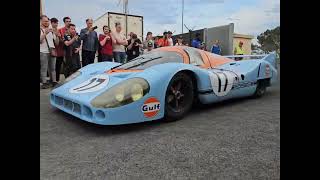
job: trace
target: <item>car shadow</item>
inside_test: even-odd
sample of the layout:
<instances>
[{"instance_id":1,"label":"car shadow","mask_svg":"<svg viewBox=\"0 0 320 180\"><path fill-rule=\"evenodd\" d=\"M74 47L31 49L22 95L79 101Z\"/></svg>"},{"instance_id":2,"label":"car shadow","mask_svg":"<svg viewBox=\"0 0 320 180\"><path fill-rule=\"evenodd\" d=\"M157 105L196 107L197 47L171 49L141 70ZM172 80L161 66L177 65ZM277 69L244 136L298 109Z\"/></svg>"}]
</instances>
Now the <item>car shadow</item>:
<instances>
[{"instance_id":1,"label":"car shadow","mask_svg":"<svg viewBox=\"0 0 320 180\"><path fill-rule=\"evenodd\" d=\"M53 111L60 117L59 120L68 122L69 124L67 125L76 126L75 128L81 128L82 131L84 131L98 135L103 135L120 134L129 133L133 131L138 131L146 129L152 129L152 127L156 127L162 124L166 124L166 122L162 121L162 119L151 121L136 123L132 124L116 125L100 125L88 122L80 119L64 112L58 109L54 109Z\"/></svg>"},{"instance_id":2,"label":"car shadow","mask_svg":"<svg viewBox=\"0 0 320 180\"><path fill-rule=\"evenodd\" d=\"M163 127L175 125L176 121L170 122L163 121L163 119L158 119L158 120L136 123L132 124L118 125L100 125L84 121L62 111L57 109L53 109L53 113L55 113L61 118L57 118L62 121L66 121L72 126L78 126L74 128L81 128L81 131L85 131L90 134L97 135L110 135L123 134L147 130L151 130L154 128L158 128L159 126ZM226 107L232 105L232 106L243 103L246 101L256 101L263 100L263 98L267 98L269 96L273 96L278 92L270 91L260 98L252 98L248 97L232 99L224 101L211 104L203 105L198 106L194 105L191 111L187 115L191 115L215 109L225 108ZM179 120L183 122L183 119ZM65 123L67 122L62 122Z\"/></svg>"}]
</instances>

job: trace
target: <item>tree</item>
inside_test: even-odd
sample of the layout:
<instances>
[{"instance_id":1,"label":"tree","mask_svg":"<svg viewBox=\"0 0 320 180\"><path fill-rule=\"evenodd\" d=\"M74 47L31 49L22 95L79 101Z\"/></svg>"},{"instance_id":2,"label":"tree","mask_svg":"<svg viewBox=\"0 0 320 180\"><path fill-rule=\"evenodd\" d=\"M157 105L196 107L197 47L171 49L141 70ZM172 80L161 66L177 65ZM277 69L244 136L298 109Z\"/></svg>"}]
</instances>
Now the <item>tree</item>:
<instances>
[{"instance_id":1,"label":"tree","mask_svg":"<svg viewBox=\"0 0 320 180\"><path fill-rule=\"evenodd\" d=\"M262 33L257 37L258 41L258 42L261 46L261 48L264 52L269 53L267 52L276 51L279 55L280 53L280 26L279 26L274 29L270 30L269 29Z\"/></svg>"}]
</instances>

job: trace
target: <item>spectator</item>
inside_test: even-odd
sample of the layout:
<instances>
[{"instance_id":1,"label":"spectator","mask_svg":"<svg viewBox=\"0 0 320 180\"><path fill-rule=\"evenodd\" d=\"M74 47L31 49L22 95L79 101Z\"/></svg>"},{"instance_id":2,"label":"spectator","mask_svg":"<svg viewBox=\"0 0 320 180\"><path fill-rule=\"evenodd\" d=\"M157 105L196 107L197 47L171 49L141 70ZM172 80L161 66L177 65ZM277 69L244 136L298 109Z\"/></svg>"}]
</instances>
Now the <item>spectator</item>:
<instances>
[{"instance_id":1,"label":"spectator","mask_svg":"<svg viewBox=\"0 0 320 180\"><path fill-rule=\"evenodd\" d=\"M101 57L101 61L98 62L108 61L111 62L113 61L113 53L112 42L112 38L110 32L110 30L108 26L103 26L103 30L104 34L100 34L99 37L99 41L101 48L100 53Z\"/></svg>"},{"instance_id":2,"label":"spectator","mask_svg":"<svg viewBox=\"0 0 320 180\"><path fill-rule=\"evenodd\" d=\"M65 51L66 66L65 69L65 77L67 77L81 68L80 62L80 58L79 51L81 50L80 45L81 45L81 41L80 37L76 32L76 28L74 24L69 24L69 27L67 31L64 36L64 41L65 47L64 45Z\"/></svg>"},{"instance_id":3,"label":"spectator","mask_svg":"<svg viewBox=\"0 0 320 180\"><path fill-rule=\"evenodd\" d=\"M143 47L142 42L138 39L136 34L131 34L131 38L128 41L127 51L128 61L129 61L139 56L140 54L140 48L142 48Z\"/></svg>"},{"instance_id":4,"label":"spectator","mask_svg":"<svg viewBox=\"0 0 320 180\"><path fill-rule=\"evenodd\" d=\"M238 45L235 47L234 52L235 55L244 55L245 53L243 49L243 43L241 40ZM236 57L235 59L236 61L241 60L244 58L242 57Z\"/></svg>"},{"instance_id":5,"label":"spectator","mask_svg":"<svg viewBox=\"0 0 320 180\"><path fill-rule=\"evenodd\" d=\"M152 43L153 42L148 42L147 47L148 48L144 50L144 53L146 53L154 49L154 47Z\"/></svg>"},{"instance_id":6,"label":"spectator","mask_svg":"<svg viewBox=\"0 0 320 180\"><path fill-rule=\"evenodd\" d=\"M122 34L121 33L122 28L120 23L118 21L116 24L115 22L116 31L111 33L113 46L113 53L115 61L121 63L125 63L126 61L126 55L125 46L129 44L128 43L125 36Z\"/></svg>"},{"instance_id":7,"label":"spectator","mask_svg":"<svg viewBox=\"0 0 320 180\"><path fill-rule=\"evenodd\" d=\"M200 49L206 51L207 51L205 42L202 42L200 46Z\"/></svg>"},{"instance_id":8,"label":"spectator","mask_svg":"<svg viewBox=\"0 0 320 180\"><path fill-rule=\"evenodd\" d=\"M149 45L150 42L152 44L151 48L152 46L152 50L153 49L155 45L154 46L154 41L152 37L152 32L148 32L146 38L146 39L143 43L143 49L145 50L150 48Z\"/></svg>"},{"instance_id":9,"label":"spectator","mask_svg":"<svg viewBox=\"0 0 320 180\"><path fill-rule=\"evenodd\" d=\"M211 49L211 52L215 54L221 55L221 48L219 44L219 40L215 40Z\"/></svg>"},{"instance_id":10,"label":"spectator","mask_svg":"<svg viewBox=\"0 0 320 180\"><path fill-rule=\"evenodd\" d=\"M175 46L183 46L183 40L182 36L179 36L177 39L177 44L176 42Z\"/></svg>"},{"instance_id":11,"label":"spectator","mask_svg":"<svg viewBox=\"0 0 320 180\"><path fill-rule=\"evenodd\" d=\"M61 67L64 62L64 41L63 43L64 36L71 21L70 17L64 17L63 19L64 25L65 26L59 29L58 30L57 37L59 37L59 44L60 45L56 46L57 51L56 64L56 79L58 83L60 81Z\"/></svg>"},{"instance_id":12,"label":"spectator","mask_svg":"<svg viewBox=\"0 0 320 180\"><path fill-rule=\"evenodd\" d=\"M158 42L159 44L159 39L156 35L154 38L154 48L158 48L159 47Z\"/></svg>"},{"instance_id":13,"label":"spectator","mask_svg":"<svg viewBox=\"0 0 320 180\"><path fill-rule=\"evenodd\" d=\"M51 52L55 52L55 44L58 42L56 37L51 27L49 27L49 19L47 16L43 15L39 17L41 21L40 32L40 71L42 83L43 83L41 87L42 89L46 89L50 87L52 86L50 85L56 85L55 64L55 58ZM49 69L49 74L52 79L52 84L48 83L46 77L47 79L47 73Z\"/></svg>"},{"instance_id":14,"label":"spectator","mask_svg":"<svg viewBox=\"0 0 320 180\"><path fill-rule=\"evenodd\" d=\"M200 33L196 33L196 36L194 40L193 38L191 45L193 46L191 47L197 48L201 48L201 46Z\"/></svg>"},{"instance_id":15,"label":"spectator","mask_svg":"<svg viewBox=\"0 0 320 180\"><path fill-rule=\"evenodd\" d=\"M53 31L54 36L55 34L56 40L55 38L55 43L54 43L56 51L57 51L59 45L62 40L61 35L58 30L58 19L56 18L51 18L50 20ZM57 83L58 82L57 77L61 71L57 72L56 67L57 67L56 63L58 55L57 53L57 57L53 57L55 58L54 65L55 63L54 67L55 71L54 69L53 75L50 76L50 80L53 86L55 86ZM51 76L55 75L54 76L54 77Z\"/></svg>"},{"instance_id":16,"label":"spectator","mask_svg":"<svg viewBox=\"0 0 320 180\"><path fill-rule=\"evenodd\" d=\"M169 33L165 32L163 33L163 37L158 40L158 46L161 47L169 46L168 38L168 34Z\"/></svg>"},{"instance_id":17,"label":"spectator","mask_svg":"<svg viewBox=\"0 0 320 180\"><path fill-rule=\"evenodd\" d=\"M93 25L93 20L91 19L86 19L87 28L81 29L80 36L82 41L83 39L82 50L82 65L83 67L89 64L95 63L94 62L96 52L98 49L98 39L97 32L93 31L97 28L96 27L92 27Z\"/></svg>"},{"instance_id":18,"label":"spectator","mask_svg":"<svg viewBox=\"0 0 320 180\"><path fill-rule=\"evenodd\" d=\"M172 36L173 33L170 31L168 31L168 46L173 46L174 45L173 41Z\"/></svg>"}]
</instances>

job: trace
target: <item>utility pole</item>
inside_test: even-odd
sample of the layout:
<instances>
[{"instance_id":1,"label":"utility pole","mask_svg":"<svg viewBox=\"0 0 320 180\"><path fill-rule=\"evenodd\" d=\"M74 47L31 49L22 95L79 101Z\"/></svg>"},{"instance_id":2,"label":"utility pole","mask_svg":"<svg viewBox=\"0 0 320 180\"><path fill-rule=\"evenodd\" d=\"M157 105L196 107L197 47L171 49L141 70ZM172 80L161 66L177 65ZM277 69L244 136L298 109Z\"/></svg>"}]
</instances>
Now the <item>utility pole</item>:
<instances>
[{"instance_id":1,"label":"utility pole","mask_svg":"<svg viewBox=\"0 0 320 180\"><path fill-rule=\"evenodd\" d=\"M43 7L42 9L43 4L42 0L40 0L40 15L44 14L43 13Z\"/></svg>"},{"instance_id":2,"label":"utility pole","mask_svg":"<svg viewBox=\"0 0 320 180\"><path fill-rule=\"evenodd\" d=\"M182 0L182 35L183 33L183 29L184 21L183 23L184 17L184 13L183 15L184 11L184 0Z\"/></svg>"}]
</instances>

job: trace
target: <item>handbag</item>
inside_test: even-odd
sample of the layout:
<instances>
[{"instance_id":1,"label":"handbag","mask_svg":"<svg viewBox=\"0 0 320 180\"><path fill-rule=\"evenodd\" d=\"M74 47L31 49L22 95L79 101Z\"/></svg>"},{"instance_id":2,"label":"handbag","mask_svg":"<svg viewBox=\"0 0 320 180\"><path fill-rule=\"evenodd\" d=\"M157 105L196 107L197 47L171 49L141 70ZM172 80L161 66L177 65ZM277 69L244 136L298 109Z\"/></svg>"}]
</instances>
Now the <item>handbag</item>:
<instances>
[{"instance_id":1,"label":"handbag","mask_svg":"<svg viewBox=\"0 0 320 180\"><path fill-rule=\"evenodd\" d=\"M50 48L46 37L45 35L45 40L49 50L51 57L57 57L57 52L55 48ZM45 32L40 28L43 33Z\"/></svg>"}]
</instances>

